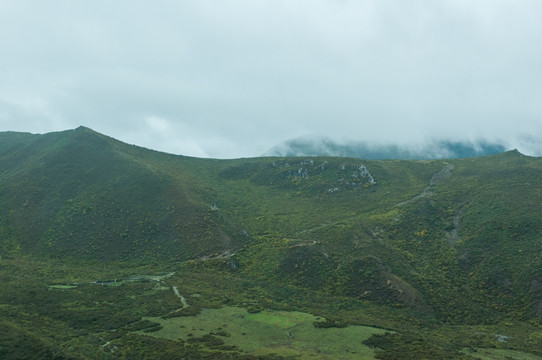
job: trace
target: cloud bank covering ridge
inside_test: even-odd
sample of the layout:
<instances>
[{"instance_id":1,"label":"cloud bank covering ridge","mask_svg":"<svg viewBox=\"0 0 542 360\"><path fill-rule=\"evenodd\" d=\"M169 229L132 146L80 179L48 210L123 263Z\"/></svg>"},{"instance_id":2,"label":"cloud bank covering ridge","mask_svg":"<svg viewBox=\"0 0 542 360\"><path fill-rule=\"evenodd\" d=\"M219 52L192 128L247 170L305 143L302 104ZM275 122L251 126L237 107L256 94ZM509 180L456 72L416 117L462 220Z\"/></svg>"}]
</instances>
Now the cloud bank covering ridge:
<instances>
[{"instance_id":1,"label":"cloud bank covering ridge","mask_svg":"<svg viewBox=\"0 0 542 360\"><path fill-rule=\"evenodd\" d=\"M350 157L369 159L408 159L412 160L429 159L440 159L463 158L497 154L509 150L506 146L496 143L491 143L484 141L469 142L465 141L457 142L443 140L430 142L422 144L406 144L402 145L352 141L340 143L324 137L305 136L299 138L286 141L271 148L264 156L327 156Z\"/></svg>"}]
</instances>

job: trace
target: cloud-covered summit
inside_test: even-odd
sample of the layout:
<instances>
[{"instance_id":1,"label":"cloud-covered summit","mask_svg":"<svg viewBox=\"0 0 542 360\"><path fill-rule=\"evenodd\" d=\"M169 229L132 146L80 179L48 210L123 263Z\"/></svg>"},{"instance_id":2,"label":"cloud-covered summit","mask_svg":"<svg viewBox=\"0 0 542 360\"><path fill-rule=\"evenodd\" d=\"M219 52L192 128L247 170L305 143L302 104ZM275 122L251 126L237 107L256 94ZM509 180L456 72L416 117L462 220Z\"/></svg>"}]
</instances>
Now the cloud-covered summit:
<instances>
[{"instance_id":1,"label":"cloud-covered summit","mask_svg":"<svg viewBox=\"0 0 542 360\"><path fill-rule=\"evenodd\" d=\"M470 142L458 142L441 140L439 141L435 140L423 145L372 144L365 142L356 142L340 143L324 137L305 136L287 141L277 145L264 154L267 156L330 156L351 157L369 159L439 159L464 158L496 154L508 150L504 145L496 143L490 143L486 141Z\"/></svg>"}]
</instances>

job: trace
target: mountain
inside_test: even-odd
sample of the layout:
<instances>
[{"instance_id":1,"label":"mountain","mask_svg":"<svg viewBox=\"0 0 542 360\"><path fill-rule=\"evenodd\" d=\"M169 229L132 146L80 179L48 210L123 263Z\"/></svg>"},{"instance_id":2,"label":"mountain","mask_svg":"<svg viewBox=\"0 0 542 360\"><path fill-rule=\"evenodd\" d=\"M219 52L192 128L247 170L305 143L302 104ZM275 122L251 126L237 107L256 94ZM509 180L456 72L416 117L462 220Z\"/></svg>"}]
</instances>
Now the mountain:
<instances>
[{"instance_id":1,"label":"mountain","mask_svg":"<svg viewBox=\"0 0 542 360\"><path fill-rule=\"evenodd\" d=\"M159 258L185 260L194 255L200 255L243 243L240 229L236 229L211 209L212 203L207 203L205 197L206 190L199 187L195 177L180 171L174 173L163 168L171 156L126 145L82 127L75 130L41 136L4 133L0 138L2 144L0 156L1 178L2 218L9 231L9 241L3 247L20 248L25 251L58 257L73 256L118 260L124 257L143 258L150 254ZM178 167L191 160L179 157Z\"/></svg>"},{"instance_id":2,"label":"mountain","mask_svg":"<svg viewBox=\"0 0 542 360\"><path fill-rule=\"evenodd\" d=\"M388 329L386 334L375 333L366 342L367 359L477 358L474 350L489 357L538 358L542 357L542 260L540 250L542 227L542 159L511 151L483 157L431 160L381 160L335 157L274 157L228 160L202 159L166 154L123 143L83 127L74 130L39 135L9 132L0 133L0 277L4 289L0 294L0 326L15 335L0 339L0 353L5 358L33 358L22 348L32 348L36 358L237 358L280 358L308 352L315 358L346 358L323 348L295 348L298 312L322 316L313 331L357 325ZM177 330L192 325L193 332L177 341L167 326L180 316L186 318L229 306L250 310L262 323L283 325L287 346L255 345L254 334L234 330L232 320L217 320L217 324L203 337L195 336L203 324L175 325Z\"/></svg>"},{"instance_id":3,"label":"mountain","mask_svg":"<svg viewBox=\"0 0 542 360\"><path fill-rule=\"evenodd\" d=\"M502 144L484 141L472 142L447 141L443 140L439 141L435 140L425 145L411 146L391 144L387 145L383 144L371 144L363 142L354 142L340 143L324 137L310 137L306 136L286 141L270 149L266 154L268 156L331 156L350 157L368 159L400 159L415 160L442 159L463 158L492 155L504 152L508 149Z\"/></svg>"}]
</instances>

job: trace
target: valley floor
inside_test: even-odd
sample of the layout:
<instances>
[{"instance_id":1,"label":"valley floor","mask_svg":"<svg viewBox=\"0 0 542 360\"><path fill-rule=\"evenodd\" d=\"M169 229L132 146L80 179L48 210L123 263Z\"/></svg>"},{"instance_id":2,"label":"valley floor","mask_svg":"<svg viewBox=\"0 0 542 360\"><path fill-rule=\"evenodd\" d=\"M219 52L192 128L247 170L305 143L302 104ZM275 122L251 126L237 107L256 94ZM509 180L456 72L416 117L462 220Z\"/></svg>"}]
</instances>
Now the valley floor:
<instances>
[{"instance_id":1,"label":"valley floor","mask_svg":"<svg viewBox=\"0 0 542 360\"><path fill-rule=\"evenodd\" d=\"M432 323L401 310L341 297L333 297L305 289L258 281L223 270L223 259L195 263L169 264L162 267L147 265L46 261L29 258L5 259L0 262L1 278L4 285L0 297L1 316L0 357L4 359L123 359L138 358L157 359L198 358L225 359L420 359L542 359L542 328L540 324L519 322L487 325L451 325ZM107 282L95 279L114 279Z\"/></svg>"}]
</instances>

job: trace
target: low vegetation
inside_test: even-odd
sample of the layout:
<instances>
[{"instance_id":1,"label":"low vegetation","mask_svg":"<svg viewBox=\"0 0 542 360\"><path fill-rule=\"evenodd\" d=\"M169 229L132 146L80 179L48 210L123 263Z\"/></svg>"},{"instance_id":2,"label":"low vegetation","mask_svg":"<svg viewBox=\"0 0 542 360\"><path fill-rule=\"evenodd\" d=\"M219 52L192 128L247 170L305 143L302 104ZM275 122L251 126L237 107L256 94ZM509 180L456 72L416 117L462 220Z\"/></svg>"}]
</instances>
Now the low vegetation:
<instances>
[{"instance_id":1,"label":"low vegetation","mask_svg":"<svg viewBox=\"0 0 542 360\"><path fill-rule=\"evenodd\" d=\"M429 359L542 358L542 261L541 254L542 200L540 185L542 161L513 151L487 157L423 161L371 160L325 157L218 160L175 156L130 146L82 127L72 131L39 135L0 132L0 281L0 357L4 359L93 359L171 358L250 359L336 358Z\"/></svg>"}]
</instances>

